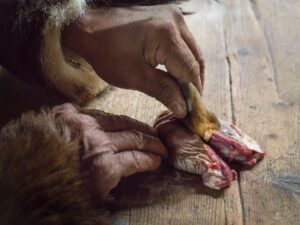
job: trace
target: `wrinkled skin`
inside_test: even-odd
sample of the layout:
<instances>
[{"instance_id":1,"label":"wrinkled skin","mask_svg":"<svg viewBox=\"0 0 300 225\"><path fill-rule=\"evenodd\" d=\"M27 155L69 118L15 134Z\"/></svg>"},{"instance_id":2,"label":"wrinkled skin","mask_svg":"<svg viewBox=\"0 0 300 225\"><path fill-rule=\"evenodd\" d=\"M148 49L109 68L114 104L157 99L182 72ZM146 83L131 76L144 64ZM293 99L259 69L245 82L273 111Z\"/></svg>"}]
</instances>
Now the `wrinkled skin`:
<instances>
[{"instance_id":1,"label":"wrinkled skin","mask_svg":"<svg viewBox=\"0 0 300 225\"><path fill-rule=\"evenodd\" d=\"M116 186L122 177L126 177L139 172L150 171L157 169L160 166L162 157L167 157L167 150L156 136L154 131L150 126L125 116L119 116L110 114L97 110L82 109L71 104L64 104L53 108L53 112L57 117L61 117L71 129L72 134L71 136L75 138L79 136L82 143L82 150L80 153L83 172L89 174L91 182L92 189L102 198L106 197L110 190Z\"/></svg>"},{"instance_id":2,"label":"wrinkled skin","mask_svg":"<svg viewBox=\"0 0 300 225\"><path fill-rule=\"evenodd\" d=\"M202 92L202 88L204 80L204 61L199 48L185 22L182 14L178 7L173 5L160 5L158 6L140 6L116 8L88 9L84 15L75 23L68 26L64 29L62 42L69 48L78 53L88 61L93 67L99 76L110 84L123 88L138 90L156 98L168 107L177 117L182 118L186 116L187 112L187 106L183 97L179 84L185 82L191 82L196 86L198 91ZM168 73L155 68L159 64L165 65Z\"/></svg>"},{"instance_id":3,"label":"wrinkled skin","mask_svg":"<svg viewBox=\"0 0 300 225\"><path fill-rule=\"evenodd\" d=\"M187 127L169 111L165 111L160 114L155 123L155 128L162 140L169 150L170 157L169 161L175 168L189 172L201 175L203 184L213 189L220 189L229 186L236 175L236 172L230 169L228 165L215 153L211 147L203 142L201 138Z\"/></svg>"}]
</instances>

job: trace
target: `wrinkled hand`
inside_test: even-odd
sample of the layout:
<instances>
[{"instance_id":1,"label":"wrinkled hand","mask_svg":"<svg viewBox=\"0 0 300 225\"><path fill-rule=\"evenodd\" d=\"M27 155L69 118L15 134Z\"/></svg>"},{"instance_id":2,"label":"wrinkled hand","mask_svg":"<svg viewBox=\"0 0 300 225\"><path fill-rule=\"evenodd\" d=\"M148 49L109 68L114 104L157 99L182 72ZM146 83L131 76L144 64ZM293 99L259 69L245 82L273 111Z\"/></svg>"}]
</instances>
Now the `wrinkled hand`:
<instances>
[{"instance_id":1,"label":"wrinkled hand","mask_svg":"<svg viewBox=\"0 0 300 225\"><path fill-rule=\"evenodd\" d=\"M52 109L56 116L61 118L71 129L72 137L76 137L80 136L83 146L81 154L81 160L84 172L87 172L90 176L92 188L103 198L108 194L110 190L116 186L122 177L130 176L135 173L154 170L160 166L161 161L161 157L166 157L167 152L164 146L156 136L152 128L145 124L125 116L119 116L106 113L102 111L85 109L80 108L71 104L63 104Z\"/></svg>"},{"instance_id":2,"label":"wrinkled hand","mask_svg":"<svg viewBox=\"0 0 300 225\"><path fill-rule=\"evenodd\" d=\"M236 172L231 170L229 166L218 156L210 146L203 142L201 138L186 126L169 111L164 111L157 118L154 126L158 134L170 151L170 162L175 168L189 172L201 175L203 184L213 189L221 189L230 185L232 181L236 176Z\"/></svg>"},{"instance_id":3,"label":"wrinkled hand","mask_svg":"<svg viewBox=\"0 0 300 225\"><path fill-rule=\"evenodd\" d=\"M181 92L179 84L183 82L192 82L198 89L201 93L204 79L204 62L198 46L187 26L181 12L177 6L159 5L161 6L140 6L124 8L113 8L91 9L87 10L85 14L79 21L66 27L63 33L63 41L65 45L77 52L83 57L92 65L99 76L111 84L119 87L138 90L156 98L168 107L176 116L181 118L185 116L187 112L187 107ZM168 73L155 68L159 64L165 65Z\"/></svg>"},{"instance_id":4,"label":"wrinkled hand","mask_svg":"<svg viewBox=\"0 0 300 225\"><path fill-rule=\"evenodd\" d=\"M210 158L205 156L206 151L202 148L204 144L200 137L187 127L183 123L182 121L175 117L170 111L166 110L162 111L156 119L154 125L154 127L158 135L162 140L165 145L168 148L170 156L170 162L173 162L179 159L189 158L194 157L196 158L199 153L205 158L209 159Z\"/></svg>"}]
</instances>

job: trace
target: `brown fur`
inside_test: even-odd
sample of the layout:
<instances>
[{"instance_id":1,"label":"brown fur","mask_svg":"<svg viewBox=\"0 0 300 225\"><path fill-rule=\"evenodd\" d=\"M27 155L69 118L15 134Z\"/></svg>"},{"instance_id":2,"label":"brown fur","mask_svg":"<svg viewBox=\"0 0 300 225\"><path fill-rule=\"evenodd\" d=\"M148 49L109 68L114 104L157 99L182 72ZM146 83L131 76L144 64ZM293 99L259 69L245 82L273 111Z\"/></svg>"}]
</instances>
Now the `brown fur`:
<instances>
[{"instance_id":1,"label":"brown fur","mask_svg":"<svg viewBox=\"0 0 300 225\"><path fill-rule=\"evenodd\" d=\"M55 121L52 115L46 110L39 114L31 113L24 114L21 119L11 122L0 131L0 217L1 225L16 225L18 224L29 225L37 224L42 225L51 224L60 225L67 224L80 225L105 224L100 212L97 212L91 203L91 198L85 190L80 172L78 154L79 145L78 140L71 141L69 129L60 121Z\"/></svg>"}]
</instances>

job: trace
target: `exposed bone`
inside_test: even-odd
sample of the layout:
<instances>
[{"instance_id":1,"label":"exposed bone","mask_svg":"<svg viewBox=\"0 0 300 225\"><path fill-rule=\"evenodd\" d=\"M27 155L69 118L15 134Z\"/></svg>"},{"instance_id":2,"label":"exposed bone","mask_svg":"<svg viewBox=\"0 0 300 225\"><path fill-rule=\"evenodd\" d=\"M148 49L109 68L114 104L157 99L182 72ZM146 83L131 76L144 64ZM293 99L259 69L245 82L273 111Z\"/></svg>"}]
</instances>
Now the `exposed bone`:
<instances>
[{"instance_id":1,"label":"exposed bone","mask_svg":"<svg viewBox=\"0 0 300 225\"><path fill-rule=\"evenodd\" d=\"M223 121L219 122L217 118L213 113L208 111L205 106L198 91L193 84L189 83L184 85L183 90L184 95L186 99L189 109L189 113L187 117L183 120L185 124L193 131L197 134L204 140L217 152L229 161L236 161L242 164L249 166L255 165L258 161L264 157L265 153L255 140L250 137L243 132L234 125Z\"/></svg>"}]
</instances>

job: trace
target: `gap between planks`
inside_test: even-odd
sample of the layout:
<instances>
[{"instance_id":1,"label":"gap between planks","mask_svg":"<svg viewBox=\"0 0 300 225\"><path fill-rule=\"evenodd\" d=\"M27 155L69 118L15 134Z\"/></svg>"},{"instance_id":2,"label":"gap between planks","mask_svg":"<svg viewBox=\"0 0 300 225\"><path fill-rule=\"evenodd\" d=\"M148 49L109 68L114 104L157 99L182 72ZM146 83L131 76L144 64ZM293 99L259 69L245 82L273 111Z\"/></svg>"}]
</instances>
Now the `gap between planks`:
<instances>
[{"instance_id":1,"label":"gap between planks","mask_svg":"<svg viewBox=\"0 0 300 225\"><path fill-rule=\"evenodd\" d=\"M226 59L225 57L227 67L228 75L228 79L230 95L230 103L231 119L233 124L236 124L235 109L233 97L233 89L232 72L231 56L229 56L228 49L227 39L226 30L226 26L223 26L223 35L225 54ZM245 223L244 206L244 202L243 197L241 193L242 192L241 187L241 178L239 172L237 175L238 191L239 201L241 209L242 225L246 224ZM226 202L224 197L223 197L225 213L226 221L226 225L227 225L226 203Z\"/></svg>"}]
</instances>

